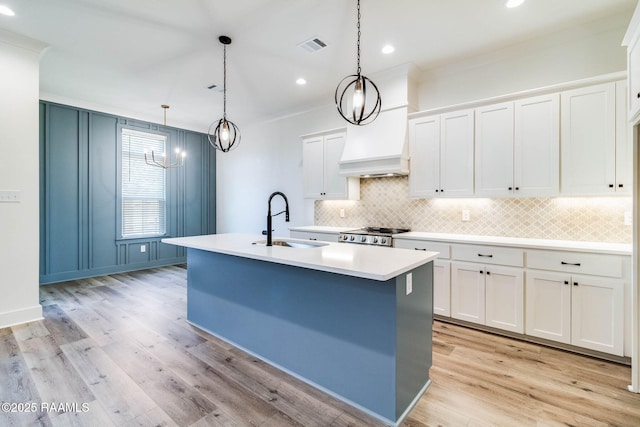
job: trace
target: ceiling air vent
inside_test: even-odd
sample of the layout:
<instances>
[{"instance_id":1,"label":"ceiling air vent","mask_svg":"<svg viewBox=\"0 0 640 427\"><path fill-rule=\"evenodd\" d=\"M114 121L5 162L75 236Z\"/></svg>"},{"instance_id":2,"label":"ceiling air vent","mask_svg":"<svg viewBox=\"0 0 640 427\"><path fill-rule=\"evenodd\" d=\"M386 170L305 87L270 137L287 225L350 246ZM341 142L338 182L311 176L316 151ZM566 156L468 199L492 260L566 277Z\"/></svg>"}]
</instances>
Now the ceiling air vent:
<instances>
[{"instance_id":1,"label":"ceiling air vent","mask_svg":"<svg viewBox=\"0 0 640 427\"><path fill-rule=\"evenodd\" d=\"M315 52L324 48L328 45L323 41L316 37L311 39L310 39L299 44L297 45L302 48L308 52Z\"/></svg>"}]
</instances>

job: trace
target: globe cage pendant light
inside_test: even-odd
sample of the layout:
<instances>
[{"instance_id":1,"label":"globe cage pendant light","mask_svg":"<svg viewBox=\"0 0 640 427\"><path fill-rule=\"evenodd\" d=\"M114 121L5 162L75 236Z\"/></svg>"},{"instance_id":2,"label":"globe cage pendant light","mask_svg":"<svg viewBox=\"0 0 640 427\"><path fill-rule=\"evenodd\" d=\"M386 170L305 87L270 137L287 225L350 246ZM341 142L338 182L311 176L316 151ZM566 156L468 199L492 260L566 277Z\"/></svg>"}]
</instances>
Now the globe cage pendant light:
<instances>
[{"instance_id":1,"label":"globe cage pendant light","mask_svg":"<svg viewBox=\"0 0 640 427\"><path fill-rule=\"evenodd\" d=\"M223 152L227 152L237 147L239 144L241 137L239 129L233 122L227 120L226 109L226 46L231 44L231 38L224 36L220 36L219 40L223 45L224 52L223 57L224 74L223 81L223 117L218 121L211 124L208 131L208 139L210 144L216 149Z\"/></svg>"},{"instance_id":2,"label":"globe cage pendant light","mask_svg":"<svg viewBox=\"0 0 640 427\"><path fill-rule=\"evenodd\" d=\"M381 99L379 91L376 85L368 78L361 74L360 59L361 18L360 7L360 0L357 0L357 72L344 78L339 84L335 92L335 101L338 111L344 120L352 124L357 125L364 125L373 122L377 117L381 109Z\"/></svg>"}]
</instances>

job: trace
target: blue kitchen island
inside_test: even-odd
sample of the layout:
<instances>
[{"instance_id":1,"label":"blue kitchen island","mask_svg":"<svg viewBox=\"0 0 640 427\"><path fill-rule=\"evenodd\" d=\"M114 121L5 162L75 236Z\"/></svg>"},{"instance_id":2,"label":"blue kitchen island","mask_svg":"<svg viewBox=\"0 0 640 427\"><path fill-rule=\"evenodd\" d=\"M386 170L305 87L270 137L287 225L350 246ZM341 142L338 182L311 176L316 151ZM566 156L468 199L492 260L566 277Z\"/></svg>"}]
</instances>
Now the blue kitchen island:
<instances>
[{"instance_id":1,"label":"blue kitchen island","mask_svg":"<svg viewBox=\"0 0 640 427\"><path fill-rule=\"evenodd\" d=\"M399 424L430 385L429 372L432 362L433 270L432 261L438 253L337 243L311 243L294 239L277 239L283 246L266 246L260 236L241 234L212 235L164 239L164 243L187 247L188 289L187 317L189 322L318 388L392 425Z\"/></svg>"}]
</instances>

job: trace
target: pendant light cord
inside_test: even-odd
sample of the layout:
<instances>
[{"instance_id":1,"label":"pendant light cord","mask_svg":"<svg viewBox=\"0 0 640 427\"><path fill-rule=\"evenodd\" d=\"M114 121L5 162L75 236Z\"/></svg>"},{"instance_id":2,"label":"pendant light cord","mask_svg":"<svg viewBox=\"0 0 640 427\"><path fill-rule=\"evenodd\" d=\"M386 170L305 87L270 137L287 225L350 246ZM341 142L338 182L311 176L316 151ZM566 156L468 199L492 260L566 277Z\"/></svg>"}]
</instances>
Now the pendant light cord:
<instances>
[{"instance_id":1,"label":"pendant light cord","mask_svg":"<svg viewBox=\"0 0 640 427\"><path fill-rule=\"evenodd\" d=\"M358 0L357 3L357 74L359 77L361 73L360 60L360 48L361 28L360 22L361 18L360 5L360 0Z\"/></svg>"},{"instance_id":2,"label":"pendant light cord","mask_svg":"<svg viewBox=\"0 0 640 427\"><path fill-rule=\"evenodd\" d=\"M226 73L226 45L227 44L223 45L223 70L224 68L223 77L223 117L226 122L226 78L227 80Z\"/></svg>"}]
</instances>

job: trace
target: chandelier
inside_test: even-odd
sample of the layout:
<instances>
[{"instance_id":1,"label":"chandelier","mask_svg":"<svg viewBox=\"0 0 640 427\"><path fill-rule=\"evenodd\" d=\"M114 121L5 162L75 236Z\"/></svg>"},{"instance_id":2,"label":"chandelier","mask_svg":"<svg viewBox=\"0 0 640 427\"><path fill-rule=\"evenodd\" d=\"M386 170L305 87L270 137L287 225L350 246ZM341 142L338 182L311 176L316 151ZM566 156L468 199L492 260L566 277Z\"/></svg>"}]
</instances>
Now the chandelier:
<instances>
[{"instance_id":1,"label":"chandelier","mask_svg":"<svg viewBox=\"0 0 640 427\"><path fill-rule=\"evenodd\" d=\"M159 167L164 169L175 168L184 165L184 161L186 156L186 151L181 151L178 147L175 150L175 156L173 161L163 152L161 156L161 160L156 160L154 150L151 151L151 160L148 159L146 150L144 153L144 157L146 164L153 166ZM161 107L164 111L164 118L163 125L166 130L166 110L171 107L168 105L163 104Z\"/></svg>"},{"instance_id":2,"label":"chandelier","mask_svg":"<svg viewBox=\"0 0 640 427\"><path fill-rule=\"evenodd\" d=\"M335 92L335 101L338 111L344 120L352 124L357 125L364 125L373 122L377 117L381 109L381 99L379 91L376 85L368 78L361 74L360 59L361 18L360 5L360 0L357 0L357 69L356 73L345 77L339 84Z\"/></svg>"},{"instance_id":3,"label":"chandelier","mask_svg":"<svg viewBox=\"0 0 640 427\"><path fill-rule=\"evenodd\" d=\"M227 45L231 44L231 38L224 36L220 36L219 40L223 45L223 66L224 70L223 85L223 117L218 121L211 124L208 131L208 138L209 142L215 149L223 152L227 152L238 146L241 138L239 128L232 122L227 120L226 107L226 49Z\"/></svg>"}]
</instances>

